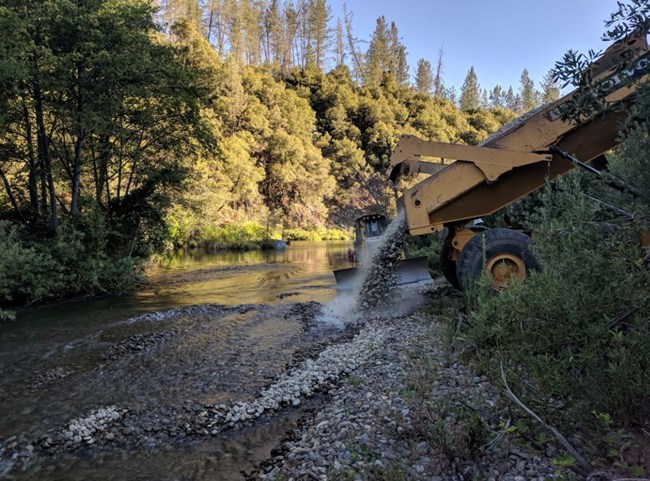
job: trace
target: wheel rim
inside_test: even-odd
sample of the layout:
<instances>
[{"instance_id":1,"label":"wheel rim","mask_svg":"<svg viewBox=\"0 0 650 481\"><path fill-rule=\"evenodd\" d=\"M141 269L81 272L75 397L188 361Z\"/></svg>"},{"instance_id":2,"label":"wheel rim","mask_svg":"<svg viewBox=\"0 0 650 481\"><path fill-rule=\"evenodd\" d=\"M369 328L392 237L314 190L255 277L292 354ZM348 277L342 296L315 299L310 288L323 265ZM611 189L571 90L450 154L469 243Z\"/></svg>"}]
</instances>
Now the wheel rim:
<instances>
[{"instance_id":1,"label":"wheel rim","mask_svg":"<svg viewBox=\"0 0 650 481\"><path fill-rule=\"evenodd\" d=\"M492 280L492 285L497 289L504 289L512 279L517 279L522 282L526 277L526 269L525 264L522 258L516 255L508 253L503 253L495 256L490 259L486 265L486 269Z\"/></svg>"}]
</instances>

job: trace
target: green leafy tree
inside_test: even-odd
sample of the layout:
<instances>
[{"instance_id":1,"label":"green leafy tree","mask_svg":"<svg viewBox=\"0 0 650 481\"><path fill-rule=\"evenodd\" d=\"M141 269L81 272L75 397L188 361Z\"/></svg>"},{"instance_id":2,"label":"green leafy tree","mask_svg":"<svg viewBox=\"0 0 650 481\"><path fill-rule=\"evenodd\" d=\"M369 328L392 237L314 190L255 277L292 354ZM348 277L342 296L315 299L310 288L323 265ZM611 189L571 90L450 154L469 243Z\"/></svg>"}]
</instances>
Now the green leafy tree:
<instances>
[{"instance_id":1,"label":"green leafy tree","mask_svg":"<svg viewBox=\"0 0 650 481\"><path fill-rule=\"evenodd\" d=\"M21 247L26 275L8 280L6 298L26 302L86 292L103 292L124 289L134 280L136 257L145 257L162 248L168 234L164 215L187 172L188 162L199 151L213 150L213 137L205 134L200 116L201 100L206 93L200 83L200 70L189 66L182 49L160 39L153 6L147 1L88 1L6 2L0 10L0 22L12 22L18 36L2 35L0 45L6 66L23 65L23 69L12 73L14 79L0 100L3 106L0 140L2 181L9 203L0 198L4 218L12 208L25 228L11 227L6 239ZM169 33L175 40L184 36L182 28ZM195 22L186 22L187 29L197 29Z\"/></svg>"},{"instance_id":2,"label":"green leafy tree","mask_svg":"<svg viewBox=\"0 0 650 481\"><path fill-rule=\"evenodd\" d=\"M540 399L559 398L566 403L562 412L548 413L551 421L568 421L574 425L592 426L594 414L607 419L605 443L598 433L586 441L597 463L613 465L612 419L621 427L636 427L638 419L650 416L650 394L647 381L650 371L650 337L648 318L650 314L648 252L639 242L639 230L647 231L650 196L648 192L648 123L650 119L650 87L638 78L629 81L636 89L631 104L618 112L627 119L621 124L623 143L607 157L611 160L603 176L618 175L637 191L635 196L609 188L601 178L590 176L579 168L537 193L537 202L529 202L523 224L533 230L543 269L496 296L488 293L487 282L472 297L466 336L488 365L497 366L495 358L505 366L517 366L509 371L510 382L537 388L521 390L523 401L534 410L543 409ZM603 94L584 69L595 57L595 53L581 54L570 50L555 67L556 78L572 83L576 90L565 111L566 118L579 124L606 107ZM628 35L646 31L650 25L650 10L645 0L617 3L617 9L606 23L605 40L629 42ZM623 56L617 68L623 71L629 67L630 56ZM631 214L621 216L621 207ZM625 433L626 439L633 439L633 433Z\"/></svg>"}]
</instances>

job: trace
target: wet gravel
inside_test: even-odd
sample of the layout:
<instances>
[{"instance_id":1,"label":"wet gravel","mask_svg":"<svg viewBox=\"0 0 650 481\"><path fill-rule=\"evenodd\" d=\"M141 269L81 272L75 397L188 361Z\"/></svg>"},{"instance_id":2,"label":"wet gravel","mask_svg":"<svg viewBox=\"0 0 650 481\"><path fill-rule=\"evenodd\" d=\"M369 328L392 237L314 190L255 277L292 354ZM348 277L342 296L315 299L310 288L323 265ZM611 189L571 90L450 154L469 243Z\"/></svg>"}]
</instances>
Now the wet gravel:
<instances>
[{"instance_id":1,"label":"wet gravel","mask_svg":"<svg viewBox=\"0 0 650 481\"><path fill-rule=\"evenodd\" d=\"M555 472L549 459L529 447L527 442L506 431L510 421L507 406L496 387L464 365L445 346L442 326L420 311L397 319L371 319L360 329L357 339L374 339L372 350L357 350L354 363L341 373L348 377L329 391L330 397L325 407L308 419L275 450L274 455L250 480L320 480L425 479L434 481L473 479L516 481L530 480L541 481Z\"/></svg>"},{"instance_id":2,"label":"wet gravel","mask_svg":"<svg viewBox=\"0 0 650 481\"><path fill-rule=\"evenodd\" d=\"M159 347L164 342L171 338L176 334L176 330L165 330L165 331L141 334L136 334L112 345L103 357L104 362L113 362L126 356L144 351L150 351L155 347Z\"/></svg>"},{"instance_id":3,"label":"wet gravel","mask_svg":"<svg viewBox=\"0 0 650 481\"><path fill-rule=\"evenodd\" d=\"M48 370L37 376L37 377L29 386L29 388L34 390L46 385L54 383L66 377L71 374L71 370L67 368L59 367L48 369Z\"/></svg>"}]
</instances>

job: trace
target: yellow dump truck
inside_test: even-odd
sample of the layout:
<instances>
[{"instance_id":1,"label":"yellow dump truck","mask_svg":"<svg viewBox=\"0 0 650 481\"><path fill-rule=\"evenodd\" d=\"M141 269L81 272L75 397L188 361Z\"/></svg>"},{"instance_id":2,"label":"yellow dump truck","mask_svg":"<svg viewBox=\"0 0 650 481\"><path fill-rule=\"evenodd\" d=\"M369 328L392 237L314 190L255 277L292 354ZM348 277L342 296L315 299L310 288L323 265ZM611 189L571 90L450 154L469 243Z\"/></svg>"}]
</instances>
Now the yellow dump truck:
<instances>
[{"instance_id":1,"label":"yellow dump truck","mask_svg":"<svg viewBox=\"0 0 650 481\"><path fill-rule=\"evenodd\" d=\"M539 266L529 248L533 241L524 232L508 229L490 229L467 227L472 220L491 214L545 185L547 179L552 180L578 166L598 173L606 152L620 143L620 124L627 114L638 83L644 81L650 71L650 52L645 34L637 33L615 43L583 73L603 95L605 109L578 122L563 120L564 110L579 93L575 91L512 122L478 146L471 146L427 141L411 136L403 136L392 154L388 176L396 184L401 177L416 174L429 174L427 178L404 192L400 202L405 210L410 235L422 235L448 229L442 252L442 268L446 278L455 286L466 286L486 269L496 287L502 287L513 277L524 279L529 271ZM644 242L650 242L646 233ZM624 58L626 67L621 67Z\"/></svg>"}]
</instances>

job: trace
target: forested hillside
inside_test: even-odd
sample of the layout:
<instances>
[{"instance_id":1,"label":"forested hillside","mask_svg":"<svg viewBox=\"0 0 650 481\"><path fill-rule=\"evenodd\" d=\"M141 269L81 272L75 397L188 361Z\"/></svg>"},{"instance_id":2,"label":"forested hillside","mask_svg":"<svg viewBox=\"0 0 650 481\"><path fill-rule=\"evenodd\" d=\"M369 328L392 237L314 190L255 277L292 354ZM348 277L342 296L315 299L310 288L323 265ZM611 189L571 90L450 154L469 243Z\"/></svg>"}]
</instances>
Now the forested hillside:
<instances>
[{"instance_id":1,"label":"forested hillside","mask_svg":"<svg viewBox=\"0 0 650 481\"><path fill-rule=\"evenodd\" d=\"M548 76L538 91L525 70L517 87L482 89L472 67L459 91L444 82L444 51L437 52L436 68L423 58L411 69L396 24L380 16L371 39L363 43L353 35L353 11L335 20L325 0L266 1L222 0L205 4L192 0L169 1L157 6L145 1L100 0L31 2L4 0L0 5L0 85L0 215L0 264L5 274L0 282L1 302L27 302L77 293L118 290L131 284L138 261L174 245L231 244L273 236L326 236L326 228L347 228L354 217L367 209L391 210L393 195L382 174L400 134L411 133L427 139L475 144L519 113L559 94Z\"/></svg>"}]
</instances>

